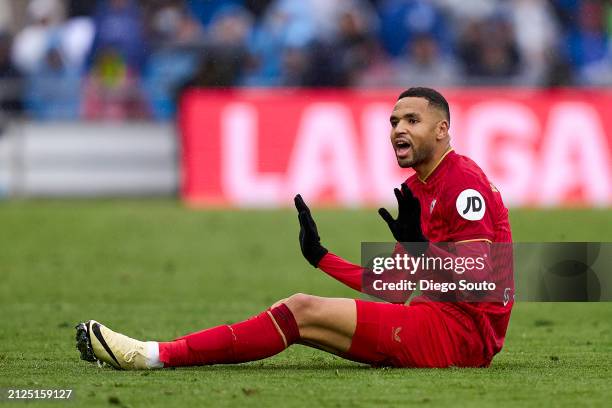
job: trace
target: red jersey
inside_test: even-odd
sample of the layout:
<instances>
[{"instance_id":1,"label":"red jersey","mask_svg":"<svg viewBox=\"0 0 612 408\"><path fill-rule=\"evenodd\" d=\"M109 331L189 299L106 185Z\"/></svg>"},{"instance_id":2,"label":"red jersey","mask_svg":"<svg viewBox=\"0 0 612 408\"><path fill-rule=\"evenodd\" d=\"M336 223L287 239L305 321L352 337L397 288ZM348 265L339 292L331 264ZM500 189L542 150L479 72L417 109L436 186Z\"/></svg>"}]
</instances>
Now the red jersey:
<instances>
[{"instance_id":1,"label":"red jersey","mask_svg":"<svg viewBox=\"0 0 612 408\"><path fill-rule=\"evenodd\" d=\"M423 233L430 242L461 242L480 240L496 243L511 243L512 239L507 209L504 205L500 194L476 163L466 157L449 150L429 175L423 181L415 174L406 180L406 184L419 200L421 207L421 224ZM474 302L434 303L458 317L466 314L475 321L486 349L485 354L489 359L501 350L510 317L514 288L511 287L507 302ZM423 296L413 299L411 303L427 301Z\"/></svg>"}]
</instances>

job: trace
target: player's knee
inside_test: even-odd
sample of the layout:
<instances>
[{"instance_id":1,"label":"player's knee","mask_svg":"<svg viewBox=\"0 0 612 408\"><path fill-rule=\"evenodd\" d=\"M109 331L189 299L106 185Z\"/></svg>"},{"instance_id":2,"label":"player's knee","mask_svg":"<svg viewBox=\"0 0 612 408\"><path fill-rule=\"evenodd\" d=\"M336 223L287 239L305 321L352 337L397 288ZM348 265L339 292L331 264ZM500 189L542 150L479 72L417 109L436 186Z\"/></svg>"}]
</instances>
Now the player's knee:
<instances>
[{"instance_id":1,"label":"player's knee","mask_svg":"<svg viewBox=\"0 0 612 408\"><path fill-rule=\"evenodd\" d=\"M285 304L291 309L294 314L296 313L299 314L304 312L312 306L312 300L313 296L301 293L297 293L292 295L286 299Z\"/></svg>"},{"instance_id":2,"label":"player's knee","mask_svg":"<svg viewBox=\"0 0 612 408\"><path fill-rule=\"evenodd\" d=\"M300 293L298 293L291 296L284 302L293 314L299 327L309 324L316 317L318 306L318 298L314 296Z\"/></svg>"}]
</instances>

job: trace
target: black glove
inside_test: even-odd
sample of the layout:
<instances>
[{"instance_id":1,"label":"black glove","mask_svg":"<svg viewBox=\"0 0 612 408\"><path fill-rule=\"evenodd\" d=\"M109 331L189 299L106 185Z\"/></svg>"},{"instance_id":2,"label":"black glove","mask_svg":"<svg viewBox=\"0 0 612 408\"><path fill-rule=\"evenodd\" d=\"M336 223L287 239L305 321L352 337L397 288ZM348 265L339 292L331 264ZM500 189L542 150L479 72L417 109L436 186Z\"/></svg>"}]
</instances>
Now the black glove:
<instances>
[{"instance_id":1,"label":"black glove","mask_svg":"<svg viewBox=\"0 0 612 408\"><path fill-rule=\"evenodd\" d=\"M300 225L299 240L302 253L308 262L316 268L324 255L328 253L328 250L320 244L320 237L319 237L316 225L308 207L303 200L300 194L297 194L294 199L295 206L298 212L298 218Z\"/></svg>"},{"instance_id":2,"label":"black glove","mask_svg":"<svg viewBox=\"0 0 612 408\"><path fill-rule=\"evenodd\" d=\"M400 243L407 242L425 242L429 241L425 237L422 232L420 220L421 210L419 201L412 193L406 184L402 184L401 191L397 188L393 189L398 202L398 216L395 220L385 208L380 208L378 212L388 225L395 239Z\"/></svg>"}]
</instances>

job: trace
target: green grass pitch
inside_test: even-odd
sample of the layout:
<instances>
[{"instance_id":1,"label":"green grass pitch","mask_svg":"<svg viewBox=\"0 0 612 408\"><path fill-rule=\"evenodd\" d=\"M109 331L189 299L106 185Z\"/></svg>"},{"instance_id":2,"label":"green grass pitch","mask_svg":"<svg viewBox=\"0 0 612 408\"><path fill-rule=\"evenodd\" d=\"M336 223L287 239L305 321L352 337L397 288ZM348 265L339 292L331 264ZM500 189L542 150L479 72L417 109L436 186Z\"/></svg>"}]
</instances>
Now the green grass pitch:
<instances>
[{"instance_id":1,"label":"green grass pitch","mask_svg":"<svg viewBox=\"0 0 612 408\"><path fill-rule=\"evenodd\" d=\"M212 325L237 321L259 312L278 299L297 292L329 296L356 296L351 290L309 266L300 255L297 239L297 220L293 211L191 211L172 201L17 201L0 203L0 387L25 388L74 388L75 398L72 402L34 403L41 406L133 407L202 406L513 406L608 406L612 397L612 303L520 303L515 306L504 350L496 357L490 369L374 369L301 346L294 346L274 358L242 365L201 367L151 372L121 372L80 361L74 343L74 323L93 318L136 338L164 340ZM612 241L612 210L519 210L510 214L516 241ZM325 245L354 262L359 260L360 241L389 240L389 232L374 210L313 210Z\"/></svg>"}]
</instances>

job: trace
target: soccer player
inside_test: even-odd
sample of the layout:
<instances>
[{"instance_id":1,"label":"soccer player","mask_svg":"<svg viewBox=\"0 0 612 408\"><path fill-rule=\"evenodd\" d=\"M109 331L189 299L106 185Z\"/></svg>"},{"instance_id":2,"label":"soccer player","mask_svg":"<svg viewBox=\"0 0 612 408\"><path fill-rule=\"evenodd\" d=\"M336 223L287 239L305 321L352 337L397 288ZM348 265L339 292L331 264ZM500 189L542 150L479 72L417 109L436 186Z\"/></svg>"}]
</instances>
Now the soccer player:
<instances>
[{"instance_id":1,"label":"soccer player","mask_svg":"<svg viewBox=\"0 0 612 408\"><path fill-rule=\"evenodd\" d=\"M279 301L263 312L239 323L218 326L193 333L169 342L139 341L115 332L93 320L77 325L77 346L83 360L103 362L120 369L147 369L167 367L239 363L270 357L297 343L320 349L352 360L379 366L408 367L487 367L502 348L513 302L510 291L505 301L469 302L432 301L423 295L412 300L409 305L340 298L327 298L304 294L295 294ZM390 117L391 129L390 138L400 168L412 168L416 171L395 193L399 205L398 217L394 218L384 209L378 210L398 242L422 243L421 249L431 251L435 242L452 242L459 250L474 244L485 253L494 242L511 242L508 213L497 190L473 161L454 152L450 145L450 114L447 101L439 92L428 88L410 88L399 95ZM335 255L322 246L313 217L301 196L297 194L295 201L300 227L299 239L302 252L309 263L356 290L363 290L364 269Z\"/></svg>"}]
</instances>

